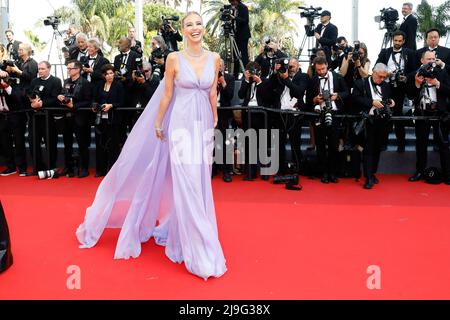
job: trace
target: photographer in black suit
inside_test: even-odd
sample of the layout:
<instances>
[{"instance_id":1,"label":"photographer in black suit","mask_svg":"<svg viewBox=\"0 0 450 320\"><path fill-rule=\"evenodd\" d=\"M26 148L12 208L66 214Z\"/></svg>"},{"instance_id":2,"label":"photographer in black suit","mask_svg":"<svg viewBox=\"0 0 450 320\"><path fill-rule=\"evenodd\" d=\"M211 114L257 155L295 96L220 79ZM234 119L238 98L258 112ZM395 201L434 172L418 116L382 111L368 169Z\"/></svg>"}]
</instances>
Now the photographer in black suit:
<instances>
[{"instance_id":1,"label":"photographer in black suit","mask_svg":"<svg viewBox=\"0 0 450 320\"><path fill-rule=\"evenodd\" d=\"M88 56L87 45L88 38L86 34L82 33L78 33L76 36L76 45L69 50L69 56L66 60L66 66L68 62L69 61L74 60L81 61L87 57Z\"/></svg>"},{"instance_id":2,"label":"photographer in black suit","mask_svg":"<svg viewBox=\"0 0 450 320\"><path fill-rule=\"evenodd\" d=\"M245 67L249 61L248 47L248 43L251 36L249 24L249 11L247 5L243 4L241 0L228 0L234 9L235 8L237 13L235 18L236 28L235 37L236 43L241 54L242 62ZM239 64L235 64L234 76L237 78L239 71Z\"/></svg>"},{"instance_id":3,"label":"photographer in black suit","mask_svg":"<svg viewBox=\"0 0 450 320\"><path fill-rule=\"evenodd\" d=\"M320 19L321 23L317 25L316 29L314 31L314 36L316 39L316 48L322 48L325 50L329 63L331 60L331 50L332 46L336 44L337 39L338 35L338 28L330 22L331 18L331 14L330 11L325 10L320 14Z\"/></svg>"},{"instance_id":4,"label":"photographer in black suit","mask_svg":"<svg viewBox=\"0 0 450 320\"><path fill-rule=\"evenodd\" d=\"M233 122L233 114L232 110L220 110L219 114L219 129L221 130L223 139L222 138L223 143L221 149L223 152L223 180L226 182L231 182L232 178L231 174L233 170L233 165L226 162L226 151L234 154L233 144L229 143L227 146L226 139L226 129L235 129L236 127ZM218 83L218 89L217 87L219 106L222 107L228 107L232 106L232 101L234 94L235 80L234 76L225 72L224 60L221 60L219 68Z\"/></svg>"},{"instance_id":5,"label":"photographer in black suit","mask_svg":"<svg viewBox=\"0 0 450 320\"><path fill-rule=\"evenodd\" d=\"M444 116L449 114L450 110L449 102L450 90L450 77L447 71L433 65L436 61L436 54L431 51L424 51L421 61L422 65L418 71L409 75L407 88L409 97L414 100L415 110L415 115L423 116ZM423 120L416 120L416 155L417 161L415 174L408 179L412 182L422 180L424 177L423 173L427 164L427 148L431 123ZM438 134L437 138L438 140L441 165L446 184L450 184L450 166L449 135L449 122L439 121L441 122L432 122L435 127Z\"/></svg>"},{"instance_id":6,"label":"photographer in black suit","mask_svg":"<svg viewBox=\"0 0 450 320\"><path fill-rule=\"evenodd\" d=\"M9 113L23 109L23 106L21 94L17 86L11 84L9 77L6 72L0 70L0 148L2 148L4 152L7 168L0 173L1 176L7 176L16 173L18 167L20 176L26 176L27 162L26 156L25 141L26 115L25 113Z\"/></svg>"},{"instance_id":7,"label":"photographer in black suit","mask_svg":"<svg viewBox=\"0 0 450 320\"><path fill-rule=\"evenodd\" d=\"M143 50L141 41L137 40L136 37L136 31L134 27L129 27L128 30L128 37L131 41L131 45L130 49L135 52L140 56L144 55L143 54Z\"/></svg>"},{"instance_id":8,"label":"photographer in black suit","mask_svg":"<svg viewBox=\"0 0 450 320\"><path fill-rule=\"evenodd\" d=\"M81 76L82 65L79 61L73 60L68 62L67 67L69 78L64 81L63 91L57 98L61 104L67 107L71 117L73 111L74 121L74 130L79 150L80 160L80 169L78 173L78 178L83 178L89 176L89 148L91 141L91 114L93 113L86 110L77 110L80 108L86 108L91 107L92 99L92 90L91 85L86 79Z\"/></svg>"},{"instance_id":9,"label":"photographer in black suit","mask_svg":"<svg viewBox=\"0 0 450 320\"><path fill-rule=\"evenodd\" d=\"M381 150L384 139L387 123L391 113L391 108L395 107L395 102L391 98L390 85L384 81L388 76L388 67L382 63L377 63L373 69L373 73L371 77L357 80L355 83L352 94L353 105L369 117L365 124L365 133L363 155L363 165L364 175L366 179L364 185L364 189L372 189L374 185L380 183L375 175L378 168Z\"/></svg>"},{"instance_id":10,"label":"photographer in black suit","mask_svg":"<svg viewBox=\"0 0 450 320\"><path fill-rule=\"evenodd\" d=\"M309 78L306 74L301 72L299 61L295 58L283 59L275 64L275 72L271 79L272 85L272 89L276 97L273 107L285 110L294 110L305 109L304 97L309 84ZM280 166L278 174L282 175L289 173L285 158L286 150L286 143L289 135L289 140L293 153L293 158L298 170L302 158L301 151L301 119L298 115L286 114L287 115L280 114L276 127L280 130L280 137L279 160Z\"/></svg>"},{"instance_id":11,"label":"photographer in black suit","mask_svg":"<svg viewBox=\"0 0 450 320\"><path fill-rule=\"evenodd\" d=\"M178 42L184 41L183 40L183 38L179 31L173 27L171 22L168 20L164 20L158 32L158 35L162 37L167 45L168 49L171 51L178 51Z\"/></svg>"},{"instance_id":12,"label":"photographer in black suit","mask_svg":"<svg viewBox=\"0 0 450 320\"><path fill-rule=\"evenodd\" d=\"M265 37L264 44L260 51L261 51L259 55L255 58L255 62L260 66L261 70L261 78L264 79L269 78L272 74L274 69L274 65L276 60L282 58L287 58L287 54L280 50L279 50L278 46L274 40L269 38Z\"/></svg>"},{"instance_id":13,"label":"photographer in black suit","mask_svg":"<svg viewBox=\"0 0 450 320\"><path fill-rule=\"evenodd\" d=\"M93 88L99 83L103 81L102 68L105 65L109 64L109 60L99 54L100 48L100 42L96 39L89 39L87 42L87 56L80 61L83 65L82 76L87 79L91 83Z\"/></svg>"},{"instance_id":14,"label":"photographer in black suit","mask_svg":"<svg viewBox=\"0 0 450 320\"><path fill-rule=\"evenodd\" d=\"M50 109L60 107L57 97L61 92L62 88L62 84L60 79L55 77L50 74L51 65L48 61L43 61L38 64L38 77L31 82L30 88L27 94L29 99L28 105L34 111L29 113L30 119L28 128L29 130L29 140L32 156L34 148L36 151L36 162L37 168L33 168L37 171L56 169L57 149L57 136L56 123L58 122L59 116L63 117L65 115L58 112L49 111L49 119L48 123L49 137L48 142L46 134L47 125L44 115L36 113L42 109ZM42 157L41 142L44 141L50 153L49 163L47 165L43 164ZM66 167L70 165L72 154L70 150L70 154L65 153ZM70 131L70 135L73 135L73 131ZM65 136L65 147L67 138Z\"/></svg>"},{"instance_id":15,"label":"photographer in black suit","mask_svg":"<svg viewBox=\"0 0 450 320\"><path fill-rule=\"evenodd\" d=\"M405 42L405 33L402 31L396 31L393 35L393 47L382 49L378 56L377 63L382 63L388 66L389 76L387 80L390 84L392 98L396 104L393 110L393 116L403 116L403 107L406 94L406 85L407 75L416 70L415 53L404 46ZM397 152L405 152L405 124L399 121L394 122L395 129L395 133L397 140ZM388 129L386 132L386 144L388 137ZM390 126L392 130L392 124Z\"/></svg>"},{"instance_id":16,"label":"photographer in black suit","mask_svg":"<svg viewBox=\"0 0 450 320\"><path fill-rule=\"evenodd\" d=\"M307 105L306 109L311 111L313 110L321 114L314 124L314 133L318 159L323 172L322 183L337 183L337 167L340 123L341 122L332 115L342 112L344 108L344 101L348 97L349 93L347 86L343 77L335 72L328 70L328 64L326 59L322 57L316 57L313 63L317 74L310 80L307 92Z\"/></svg>"},{"instance_id":17,"label":"photographer in black suit","mask_svg":"<svg viewBox=\"0 0 450 320\"><path fill-rule=\"evenodd\" d=\"M10 57L13 61L17 61L19 58L18 52L19 48L19 46L21 43L20 41L14 40L14 32L10 29L9 29L5 31L5 35L8 42L8 45L7 43L6 48L8 52Z\"/></svg>"},{"instance_id":18,"label":"photographer in black suit","mask_svg":"<svg viewBox=\"0 0 450 320\"><path fill-rule=\"evenodd\" d=\"M114 59L114 66L116 75L121 81L125 91L125 101L123 107L126 108L131 108L135 109L135 105L132 105L132 101L133 71L137 70L137 64L141 62L142 58L135 52L131 50L131 40L125 36L119 39L118 47L121 54L116 55ZM127 136L127 132L131 131L133 124L134 115L132 111L118 111L121 120L120 129L120 145L124 144Z\"/></svg>"},{"instance_id":19,"label":"photographer in black suit","mask_svg":"<svg viewBox=\"0 0 450 320\"><path fill-rule=\"evenodd\" d=\"M417 36L417 32L418 24L417 19L412 13L413 8L413 4L409 2L405 2L402 7L402 13L404 17L402 22L398 30L405 32L405 42L404 47L415 51L417 48L416 42Z\"/></svg>"},{"instance_id":20,"label":"photographer in black suit","mask_svg":"<svg viewBox=\"0 0 450 320\"><path fill-rule=\"evenodd\" d=\"M120 123L116 117L116 113L114 109L119 108L123 105L125 95L122 83L117 79L115 79L114 65L106 64L102 68L103 81L97 83L94 89L92 109L96 116L95 125L96 161L96 172L95 177L101 177L106 175L117 159L120 153L119 148L118 125Z\"/></svg>"}]
</instances>

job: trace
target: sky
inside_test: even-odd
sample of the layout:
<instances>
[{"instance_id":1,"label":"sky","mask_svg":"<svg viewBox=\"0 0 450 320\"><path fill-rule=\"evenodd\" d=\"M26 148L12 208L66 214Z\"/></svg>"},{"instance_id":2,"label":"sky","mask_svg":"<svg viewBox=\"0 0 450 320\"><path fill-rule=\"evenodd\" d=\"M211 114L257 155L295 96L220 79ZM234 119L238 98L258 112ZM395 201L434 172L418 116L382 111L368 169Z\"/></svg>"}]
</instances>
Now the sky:
<instances>
[{"instance_id":1,"label":"sky","mask_svg":"<svg viewBox=\"0 0 450 320\"><path fill-rule=\"evenodd\" d=\"M331 12L332 18L331 22L337 26L339 30L339 35L343 35L351 42L358 40L365 42L368 47L369 57L373 64L380 50L385 30L379 30L378 24L374 20L374 16L379 15L381 9L391 7L398 10L401 17L401 8L404 0L359 0L359 39L352 39L352 25L351 18L352 0L317 0L313 1L303 1L308 6L321 7ZM16 39L24 40L23 30L33 30L43 41L50 42L52 37L53 29L49 26L43 26L40 28L36 28L35 23L41 18L51 14L55 8L70 4L70 0L12 0L10 3L10 20L16 33ZM304 35L304 26L306 19L300 17L300 9L297 16L298 20L299 36L297 40L298 47ZM199 1L195 1L190 10L199 10ZM432 5L437 5L443 2L441 0L427 0ZM420 0L412 0L415 9L420 2ZM441 39L441 45L445 45L446 39ZM49 52L44 53L45 58ZM423 43L418 43L420 48Z\"/></svg>"}]
</instances>

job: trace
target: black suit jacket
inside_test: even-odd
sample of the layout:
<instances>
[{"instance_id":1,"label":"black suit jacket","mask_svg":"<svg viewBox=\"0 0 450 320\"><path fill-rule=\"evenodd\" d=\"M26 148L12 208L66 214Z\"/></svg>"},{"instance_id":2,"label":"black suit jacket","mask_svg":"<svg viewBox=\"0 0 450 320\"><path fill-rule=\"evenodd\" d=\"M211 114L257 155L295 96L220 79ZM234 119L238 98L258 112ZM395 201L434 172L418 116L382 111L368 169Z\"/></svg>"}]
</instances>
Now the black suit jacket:
<instances>
[{"instance_id":1,"label":"black suit jacket","mask_svg":"<svg viewBox=\"0 0 450 320\"><path fill-rule=\"evenodd\" d=\"M447 71L442 69L439 73L437 78L440 83L440 87L437 91L437 106L440 111L450 111L449 99L450 95L450 77ZM416 71L408 75L407 84L407 95L409 99L413 100L415 105L418 106L420 102L420 98L421 88L417 88L415 84L415 79Z\"/></svg>"},{"instance_id":2,"label":"black suit jacket","mask_svg":"<svg viewBox=\"0 0 450 320\"><path fill-rule=\"evenodd\" d=\"M236 22L236 34L235 36L237 41L247 40L252 37L251 36L249 24L249 11L247 7L247 6L240 2L237 6L237 15L235 20Z\"/></svg>"},{"instance_id":3,"label":"black suit jacket","mask_svg":"<svg viewBox=\"0 0 450 320\"><path fill-rule=\"evenodd\" d=\"M79 48L76 46L69 50L69 59L64 63L66 64L71 60L78 60L78 56L80 52ZM85 54L87 57L88 55L87 50L86 49Z\"/></svg>"},{"instance_id":4,"label":"black suit jacket","mask_svg":"<svg viewBox=\"0 0 450 320\"><path fill-rule=\"evenodd\" d=\"M101 70L103 66L110 63L109 60L102 56L98 54L95 60L93 68L93 72L91 75L91 79L92 87L95 88L95 86L99 83L103 81L103 76ZM87 79L88 74L84 73L83 72L83 77Z\"/></svg>"},{"instance_id":5,"label":"black suit jacket","mask_svg":"<svg viewBox=\"0 0 450 320\"><path fill-rule=\"evenodd\" d=\"M123 107L124 103L125 94L124 89L122 83L118 80L114 80L107 94L105 96L103 93L105 81L97 82L93 90L93 101L101 105L104 104L112 104L113 106L108 113L110 122L115 124L120 123L120 112L115 112L114 108L115 109Z\"/></svg>"},{"instance_id":6,"label":"black suit jacket","mask_svg":"<svg viewBox=\"0 0 450 320\"><path fill-rule=\"evenodd\" d=\"M76 88L74 91L73 103L73 107L72 111L76 112L75 113L75 124L78 126L84 126L89 125L92 118L92 111L86 110L77 110L80 108L90 108L92 105L92 88L90 83L84 78L80 76L77 80ZM65 88L67 83L71 82L70 78L65 80L64 85ZM69 112L71 109L67 108Z\"/></svg>"},{"instance_id":7,"label":"black suit jacket","mask_svg":"<svg viewBox=\"0 0 450 320\"><path fill-rule=\"evenodd\" d=\"M335 101L338 111L343 111L344 107L344 102L349 95L349 91L346 83L344 78L340 75L332 71L333 77L333 83L334 93L338 93L339 98ZM313 98L320 94L320 81L318 75L314 75L309 82L307 91L307 95L305 109L311 112L314 108Z\"/></svg>"},{"instance_id":8,"label":"black suit jacket","mask_svg":"<svg viewBox=\"0 0 450 320\"><path fill-rule=\"evenodd\" d=\"M141 57L137 54L137 53L131 50L130 50L128 54L129 55L127 60L126 65L127 72L123 75L125 79L124 79L123 83L125 90L129 90L131 86L133 81L132 78L132 71L137 69L136 59ZM115 56L114 61L114 65L115 71L119 71L120 72L122 61L122 54L119 54Z\"/></svg>"},{"instance_id":9,"label":"black suit jacket","mask_svg":"<svg viewBox=\"0 0 450 320\"><path fill-rule=\"evenodd\" d=\"M371 77L359 79L355 81L353 90L352 95L352 99L353 103L352 104L355 110L358 113L362 111L369 112L373 105L373 99L371 90L369 82ZM381 93L383 97L383 101L391 98L391 94L390 85L384 81L380 86L381 88Z\"/></svg>"},{"instance_id":10,"label":"black suit jacket","mask_svg":"<svg viewBox=\"0 0 450 320\"><path fill-rule=\"evenodd\" d=\"M234 96L235 79L233 75L226 73L224 73L224 75L225 81L227 85L225 89L220 86L218 86L218 90L220 93L220 106L223 107L227 107L231 106L231 102Z\"/></svg>"},{"instance_id":11,"label":"black suit jacket","mask_svg":"<svg viewBox=\"0 0 450 320\"><path fill-rule=\"evenodd\" d=\"M23 110L25 107L22 102L22 98L20 90L16 87L12 86L11 88L12 90L10 95L4 90L0 89L0 98L3 96L8 107L9 111L16 111ZM14 113L10 114L7 112L0 112L0 120L8 120L9 125L14 128L18 126L23 125L26 121L27 117L25 113Z\"/></svg>"},{"instance_id":12,"label":"black suit jacket","mask_svg":"<svg viewBox=\"0 0 450 320\"><path fill-rule=\"evenodd\" d=\"M57 97L61 93L62 89L62 83L60 79L51 75L47 80L42 80L41 78L37 78L32 81L28 93L30 95L35 91L39 92L39 96L43 103L42 108L58 108L62 107ZM27 107L31 108L29 102Z\"/></svg>"},{"instance_id":13,"label":"black suit jacket","mask_svg":"<svg viewBox=\"0 0 450 320\"><path fill-rule=\"evenodd\" d=\"M338 35L338 28L330 22L326 27L326 28L322 36L317 42L325 49L329 50L330 54L331 52L331 46L336 44L336 42ZM319 24L316 28L314 32L321 33L323 26L322 24Z\"/></svg>"},{"instance_id":14,"label":"black suit jacket","mask_svg":"<svg viewBox=\"0 0 450 320\"><path fill-rule=\"evenodd\" d=\"M411 72L415 71L417 68L416 61L415 52L403 46L401 55L402 59L405 63L405 75L409 74ZM380 53L376 62L377 63L382 63L386 65L387 65L390 59L393 52L393 47L389 47L391 48L382 49Z\"/></svg>"},{"instance_id":15,"label":"black suit jacket","mask_svg":"<svg viewBox=\"0 0 450 320\"><path fill-rule=\"evenodd\" d=\"M286 86L289 88L289 92L290 96L298 100L298 107L303 110L305 107L304 97L309 84L309 79L308 75L300 71L293 77L292 81L289 77L283 80L278 75L274 75L272 80L275 85L274 92L276 99L274 106L276 108L281 108L281 96Z\"/></svg>"},{"instance_id":16,"label":"black suit jacket","mask_svg":"<svg viewBox=\"0 0 450 320\"><path fill-rule=\"evenodd\" d=\"M406 37L404 47L408 48L412 50L416 50L417 48L416 44L417 32L418 23L416 18L415 16L411 14L406 20L404 20L399 29L405 33Z\"/></svg>"},{"instance_id":17,"label":"black suit jacket","mask_svg":"<svg viewBox=\"0 0 450 320\"><path fill-rule=\"evenodd\" d=\"M441 60L446 64L446 68L450 68L450 49L445 47L439 46L435 49L436 54L436 58L440 59ZM425 51L429 50L428 46L427 46L416 51L417 66L420 66L420 62L422 55Z\"/></svg>"},{"instance_id":18,"label":"black suit jacket","mask_svg":"<svg viewBox=\"0 0 450 320\"><path fill-rule=\"evenodd\" d=\"M8 43L6 47L7 50L10 54L10 58L13 60L18 60L19 58L18 54L19 46L22 42L15 40L11 43Z\"/></svg>"},{"instance_id":19,"label":"black suit jacket","mask_svg":"<svg viewBox=\"0 0 450 320\"><path fill-rule=\"evenodd\" d=\"M255 93L258 106L262 106L269 107L271 106L271 100L267 98L267 89L269 85L269 79L262 79L262 82L258 85L256 85L256 93ZM243 99L242 106L248 106L251 99L251 82L249 83L243 79L241 83L241 86L238 92L239 99Z\"/></svg>"}]
</instances>

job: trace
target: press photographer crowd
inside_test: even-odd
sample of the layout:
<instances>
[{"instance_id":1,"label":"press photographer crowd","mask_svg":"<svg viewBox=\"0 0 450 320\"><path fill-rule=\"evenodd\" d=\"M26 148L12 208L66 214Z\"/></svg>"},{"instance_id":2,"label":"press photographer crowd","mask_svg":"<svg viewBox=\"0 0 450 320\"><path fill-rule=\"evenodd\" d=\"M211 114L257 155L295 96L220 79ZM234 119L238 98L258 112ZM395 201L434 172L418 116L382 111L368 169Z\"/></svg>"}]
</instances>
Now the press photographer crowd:
<instances>
[{"instance_id":1,"label":"press photographer crowd","mask_svg":"<svg viewBox=\"0 0 450 320\"><path fill-rule=\"evenodd\" d=\"M249 145L242 151L236 143L238 133L251 129L268 129L269 139L258 137L258 149L266 148L268 154L278 153L279 167L274 179L274 183L284 183L288 189L300 190L299 175L318 176L322 183L338 183L340 177L364 177L363 188L371 189L380 182L376 176L382 152L386 150L390 131L395 133L398 154L406 151L405 126L414 126L416 139L416 170L408 179L415 182L428 178L427 156L431 127L433 134L433 144L440 157L441 181L450 186L450 154L449 141L450 119L450 49L439 45L441 34L437 28L426 31L424 48L416 49L417 23L412 3L404 3L401 10L402 22L398 24L399 12L392 8L383 9L377 21L384 24L387 33L376 62L369 61L367 45L359 41L350 44L331 21L332 13L321 8L301 7L301 17L307 19L305 39L314 39L314 46L307 50L308 58L302 71L300 60L305 40L297 56L288 56L273 38L266 37L261 45L260 54L249 62L248 43L251 36L248 8L241 0L230 0L230 5L224 6L221 18L226 36L233 47L231 56L224 54L218 77L219 123L218 128L226 140L216 144L216 151L232 150L234 162L213 165L213 174L219 174L226 183L241 175L246 180L254 180L259 174L264 180L271 178L258 171L268 165L259 159L250 162ZM15 40L13 29L5 32L7 44L0 47L0 154L6 167L0 175L37 176L41 179L66 176L83 178L89 176L90 148L95 148L95 177L104 177L119 155L129 133L163 78L166 58L170 52L178 50L178 42L183 41L180 32L171 25L178 17L162 17L159 34L151 39L151 55L145 58L142 43L135 39L135 28L129 27L128 34L118 39L119 54L110 62L102 53L100 41L81 32L75 24L70 26L63 50L68 79L60 79L52 75L52 65L47 61L35 61L30 44ZM64 147L64 167L57 168L58 136L62 136ZM302 147L301 128L309 128L311 144ZM59 23L58 17L50 17L44 23L54 25ZM278 148L269 138L279 132ZM92 126L95 133L94 145L91 140ZM405 109L413 110L407 116Z\"/></svg>"}]
</instances>

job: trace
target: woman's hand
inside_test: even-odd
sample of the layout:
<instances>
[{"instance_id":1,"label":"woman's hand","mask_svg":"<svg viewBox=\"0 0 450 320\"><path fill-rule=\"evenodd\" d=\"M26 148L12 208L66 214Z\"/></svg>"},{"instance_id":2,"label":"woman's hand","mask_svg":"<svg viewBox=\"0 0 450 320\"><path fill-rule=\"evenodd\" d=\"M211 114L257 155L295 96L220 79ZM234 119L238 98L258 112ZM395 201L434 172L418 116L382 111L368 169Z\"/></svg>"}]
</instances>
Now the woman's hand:
<instances>
[{"instance_id":1,"label":"woman's hand","mask_svg":"<svg viewBox=\"0 0 450 320\"><path fill-rule=\"evenodd\" d=\"M218 123L218 117L216 114L214 117L214 124L213 128L216 128Z\"/></svg>"},{"instance_id":2,"label":"woman's hand","mask_svg":"<svg viewBox=\"0 0 450 320\"><path fill-rule=\"evenodd\" d=\"M164 136L161 122L157 121L156 120L154 127L156 135L156 137L162 141L164 140Z\"/></svg>"}]
</instances>

